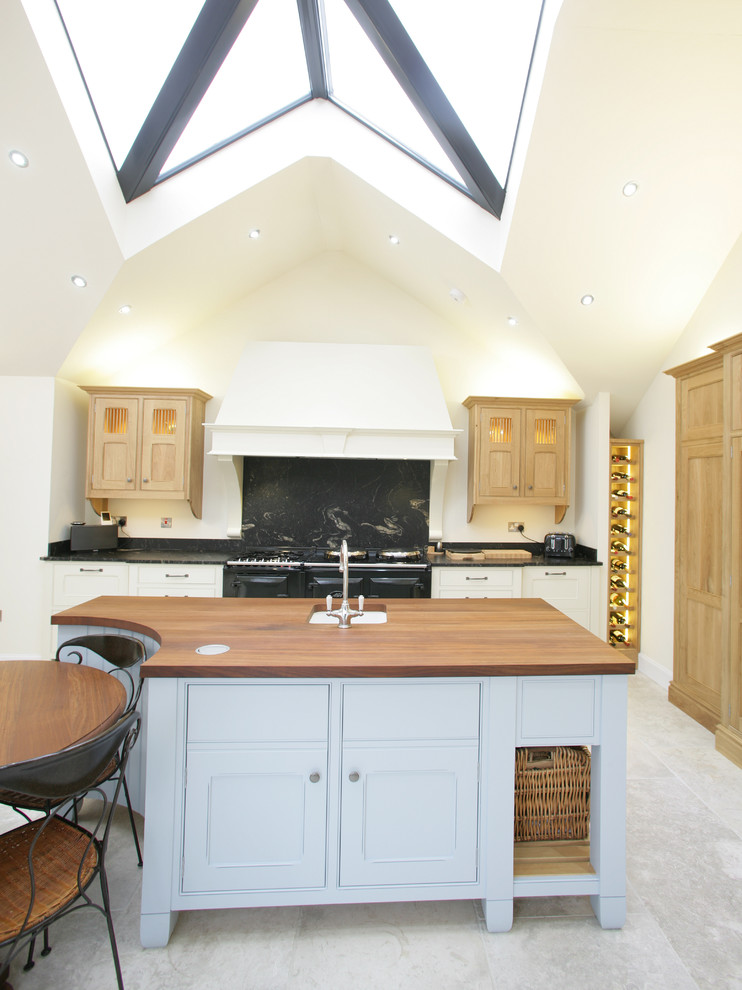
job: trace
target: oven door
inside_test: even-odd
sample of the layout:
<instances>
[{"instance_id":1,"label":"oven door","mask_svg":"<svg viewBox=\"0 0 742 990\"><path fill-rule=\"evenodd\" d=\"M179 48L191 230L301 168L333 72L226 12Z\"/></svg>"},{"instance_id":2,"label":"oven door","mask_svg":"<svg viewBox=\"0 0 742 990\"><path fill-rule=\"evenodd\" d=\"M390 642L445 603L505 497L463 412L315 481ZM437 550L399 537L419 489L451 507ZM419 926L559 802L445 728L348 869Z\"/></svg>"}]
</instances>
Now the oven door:
<instances>
[{"instance_id":1,"label":"oven door","mask_svg":"<svg viewBox=\"0 0 742 990\"><path fill-rule=\"evenodd\" d=\"M318 571L313 568L307 572L306 597L324 599L329 595L335 598L342 598L343 586L343 576L336 567L323 571ZM350 598L355 598L365 593L362 576L350 572L348 579L348 593Z\"/></svg>"},{"instance_id":2,"label":"oven door","mask_svg":"<svg viewBox=\"0 0 742 990\"><path fill-rule=\"evenodd\" d=\"M420 571L400 573L393 571L383 571L368 573L367 578L367 588L366 595L370 598L430 598L430 588L429 571Z\"/></svg>"},{"instance_id":3,"label":"oven door","mask_svg":"<svg viewBox=\"0 0 742 990\"><path fill-rule=\"evenodd\" d=\"M304 583L304 574L299 570L255 568L254 570L238 570L225 568L223 582L223 596L245 598L293 598L305 596Z\"/></svg>"}]
</instances>

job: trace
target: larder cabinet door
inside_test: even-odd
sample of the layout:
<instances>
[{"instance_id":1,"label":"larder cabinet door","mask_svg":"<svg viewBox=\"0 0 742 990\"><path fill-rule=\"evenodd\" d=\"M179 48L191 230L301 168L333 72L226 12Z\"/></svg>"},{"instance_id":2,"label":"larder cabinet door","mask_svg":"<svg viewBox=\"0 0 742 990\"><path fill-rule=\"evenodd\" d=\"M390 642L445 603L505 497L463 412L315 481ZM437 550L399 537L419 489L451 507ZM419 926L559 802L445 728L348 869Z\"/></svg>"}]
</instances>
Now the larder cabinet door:
<instances>
[{"instance_id":1,"label":"larder cabinet door","mask_svg":"<svg viewBox=\"0 0 742 990\"><path fill-rule=\"evenodd\" d=\"M680 550L676 564L678 579L679 606L676 610L676 668L674 676L674 684L702 704L708 713L708 727L712 729L720 714L723 588L722 557L723 540L722 525L722 511L723 441L685 445L680 450L681 490L683 494L677 505Z\"/></svg>"},{"instance_id":2,"label":"larder cabinet door","mask_svg":"<svg viewBox=\"0 0 742 990\"><path fill-rule=\"evenodd\" d=\"M143 398L142 406L142 491L183 491L185 484L185 468L186 444L188 435L187 404L186 399L166 398Z\"/></svg>"},{"instance_id":3,"label":"larder cabinet door","mask_svg":"<svg viewBox=\"0 0 742 990\"><path fill-rule=\"evenodd\" d=\"M731 598L730 619L729 679L728 694L729 700L727 713L729 725L738 732L742 734L742 438L736 436L732 442L732 484L731 509L732 529L731 533L732 567L732 583L733 593Z\"/></svg>"},{"instance_id":4,"label":"larder cabinet door","mask_svg":"<svg viewBox=\"0 0 742 990\"><path fill-rule=\"evenodd\" d=\"M562 409L526 409L525 442L525 487L524 494L526 498L552 498L556 500L566 498L566 411Z\"/></svg>"},{"instance_id":5,"label":"larder cabinet door","mask_svg":"<svg viewBox=\"0 0 742 990\"><path fill-rule=\"evenodd\" d=\"M520 492L521 410L516 407L497 407L483 407L480 413L479 430L480 458L479 495L487 497L519 496Z\"/></svg>"},{"instance_id":6,"label":"larder cabinet door","mask_svg":"<svg viewBox=\"0 0 742 990\"><path fill-rule=\"evenodd\" d=\"M107 496L113 491L125 494L138 488L138 415L139 407L137 399L121 396L113 398L95 397L92 416L93 424L88 459L89 467L88 482L86 497Z\"/></svg>"}]
</instances>

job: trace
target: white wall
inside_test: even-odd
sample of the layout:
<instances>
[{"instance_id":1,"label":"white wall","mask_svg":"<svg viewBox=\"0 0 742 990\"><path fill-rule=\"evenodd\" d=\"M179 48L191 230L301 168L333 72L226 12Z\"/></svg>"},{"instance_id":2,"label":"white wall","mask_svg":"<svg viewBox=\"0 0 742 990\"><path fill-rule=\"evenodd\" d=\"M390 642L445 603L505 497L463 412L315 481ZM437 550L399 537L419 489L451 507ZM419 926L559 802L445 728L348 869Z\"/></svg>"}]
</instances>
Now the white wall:
<instances>
[{"instance_id":1,"label":"white wall","mask_svg":"<svg viewBox=\"0 0 742 990\"><path fill-rule=\"evenodd\" d=\"M640 668L658 680L670 680L673 661L675 471L675 380L660 371L625 426L621 435L645 440L644 459L644 516L643 525L642 622ZM709 345L742 332L742 239L741 237L664 364L663 368L671 368L707 353Z\"/></svg>"},{"instance_id":2,"label":"white wall","mask_svg":"<svg viewBox=\"0 0 742 990\"><path fill-rule=\"evenodd\" d=\"M50 571L39 559L47 553L49 519L55 382L53 378L11 377L0 377L0 461L3 465L3 482L0 486L0 607L2 614L0 625L0 659L46 656L49 639L47 593Z\"/></svg>"},{"instance_id":3,"label":"white wall","mask_svg":"<svg viewBox=\"0 0 742 990\"><path fill-rule=\"evenodd\" d=\"M607 620L608 553L609 475L609 447L610 395L604 392L599 394L590 402L583 402L576 408L574 430L574 530L579 536L579 542L596 549L598 558L603 564L600 575L599 628L604 638Z\"/></svg>"}]
</instances>

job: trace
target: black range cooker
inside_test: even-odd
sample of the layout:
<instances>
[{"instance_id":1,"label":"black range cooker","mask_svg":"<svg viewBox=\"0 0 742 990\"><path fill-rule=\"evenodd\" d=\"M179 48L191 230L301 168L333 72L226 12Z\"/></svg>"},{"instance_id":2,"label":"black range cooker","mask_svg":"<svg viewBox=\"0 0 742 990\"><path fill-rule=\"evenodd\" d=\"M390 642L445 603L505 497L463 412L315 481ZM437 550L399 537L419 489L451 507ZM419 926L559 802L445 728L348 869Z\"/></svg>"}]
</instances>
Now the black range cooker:
<instances>
[{"instance_id":1,"label":"black range cooker","mask_svg":"<svg viewBox=\"0 0 742 990\"><path fill-rule=\"evenodd\" d=\"M266 597L307 597L311 598L342 597L343 580L339 567L339 549L319 550L315 548L253 548L244 556L226 562L224 570L223 597L261 598ZM350 549L349 557L348 592L353 599L361 595L367 598L430 598L430 567L419 549Z\"/></svg>"}]
</instances>

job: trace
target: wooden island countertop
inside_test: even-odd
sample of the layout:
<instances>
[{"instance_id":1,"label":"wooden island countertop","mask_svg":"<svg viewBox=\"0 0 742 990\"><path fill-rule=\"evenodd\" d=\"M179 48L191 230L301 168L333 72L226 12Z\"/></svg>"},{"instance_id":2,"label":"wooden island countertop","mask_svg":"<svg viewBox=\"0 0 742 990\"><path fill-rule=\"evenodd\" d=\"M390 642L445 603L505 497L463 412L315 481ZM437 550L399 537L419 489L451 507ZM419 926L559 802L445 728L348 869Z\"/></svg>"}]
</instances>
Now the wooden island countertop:
<instances>
[{"instance_id":1,"label":"wooden island countertop","mask_svg":"<svg viewBox=\"0 0 742 990\"><path fill-rule=\"evenodd\" d=\"M636 663L540 599L443 599L391 600L368 602L368 610L386 607L387 623L358 625L342 630L333 625L309 624L308 618L319 603L311 599L260 599L110 596L97 598L53 615L52 623L60 625L111 627L151 636L161 648L141 666L142 677L431 677L612 674L634 673ZM197 648L213 644L228 646L229 651L213 655L197 654Z\"/></svg>"}]
</instances>

